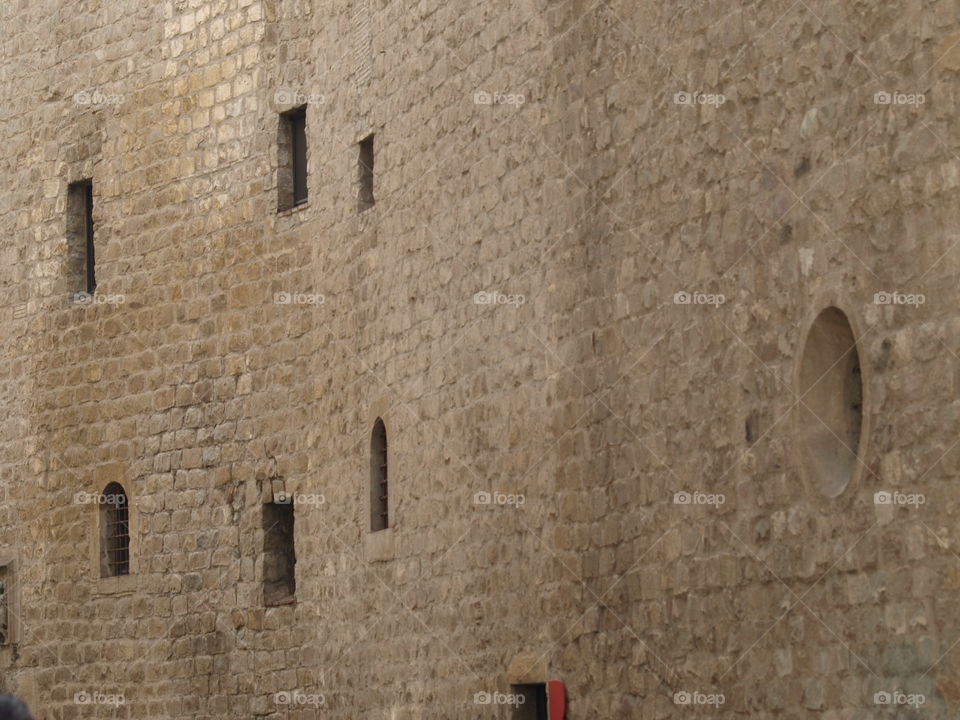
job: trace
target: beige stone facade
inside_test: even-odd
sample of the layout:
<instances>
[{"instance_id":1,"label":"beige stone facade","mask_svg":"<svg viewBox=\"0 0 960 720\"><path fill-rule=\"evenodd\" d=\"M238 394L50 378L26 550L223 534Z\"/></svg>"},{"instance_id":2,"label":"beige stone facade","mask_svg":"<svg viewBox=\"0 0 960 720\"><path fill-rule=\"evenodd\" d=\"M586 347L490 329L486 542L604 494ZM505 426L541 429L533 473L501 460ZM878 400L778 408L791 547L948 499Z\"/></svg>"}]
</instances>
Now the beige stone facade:
<instances>
[{"instance_id":1,"label":"beige stone facade","mask_svg":"<svg viewBox=\"0 0 960 720\"><path fill-rule=\"evenodd\" d=\"M506 702L517 684L564 682L570 720L700 716L767 718L957 717L960 710L960 529L958 525L960 186L960 4L954 0L847 2L590 2L321 3L314 0L7 0L0 5L2 357L0 365L0 569L10 621L0 652L0 689L20 694L47 720L106 717L166 720L259 717L407 720L519 717ZM295 593L265 603L276 551L263 511L281 492L294 496ZM309 201L280 211L288 178L280 114L305 105ZM102 578L109 517L95 498L114 481L129 495L129 574ZM72 182L92 180L97 292L78 298L84 282ZM389 528L371 533L371 431L379 417L388 436ZM359 142L374 134L374 198L361 185Z\"/></svg>"}]
</instances>

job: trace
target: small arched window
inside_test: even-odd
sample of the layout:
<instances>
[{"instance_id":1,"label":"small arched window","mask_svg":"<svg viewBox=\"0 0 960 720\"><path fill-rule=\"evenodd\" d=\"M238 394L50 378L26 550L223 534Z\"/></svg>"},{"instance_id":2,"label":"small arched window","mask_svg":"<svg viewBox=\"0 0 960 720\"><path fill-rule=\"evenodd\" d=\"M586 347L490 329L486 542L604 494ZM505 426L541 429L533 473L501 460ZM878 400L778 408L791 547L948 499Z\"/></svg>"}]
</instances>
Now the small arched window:
<instances>
[{"instance_id":1,"label":"small arched window","mask_svg":"<svg viewBox=\"0 0 960 720\"><path fill-rule=\"evenodd\" d=\"M379 531L389 527L388 485L388 458L386 429L382 419L378 418L374 424L371 439L370 470L370 497L371 531Z\"/></svg>"},{"instance_id":2,"label":"small arched window","mask_svg":"<svg viewBox=\"0 0 960 720\"><path fill-rule=\"evenodd\" d=\"M101 577L111 577L130 574L130 536L128 499L124 489L119 483L110 483L104 490L99 500L101 541Z\"/></svg>"}]
</instances>

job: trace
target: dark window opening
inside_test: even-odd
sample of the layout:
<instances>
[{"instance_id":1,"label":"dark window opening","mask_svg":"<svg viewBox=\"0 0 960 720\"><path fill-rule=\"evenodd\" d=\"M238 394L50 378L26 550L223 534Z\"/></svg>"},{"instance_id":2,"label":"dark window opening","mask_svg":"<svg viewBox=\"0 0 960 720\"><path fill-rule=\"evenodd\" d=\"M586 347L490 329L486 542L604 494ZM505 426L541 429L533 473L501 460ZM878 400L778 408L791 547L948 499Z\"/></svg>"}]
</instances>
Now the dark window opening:
<instances>
[{"instance_id":1,"label":"dark window opening","mask_svg":"<svg viewBox=\"0 0 960 720\"><path fill-rule=\"evenodd\" d=\"M372 134L359 142L358 165L359 179L358 212L362 213L375 204L374 191L374 135Z\"/></svg>"},{"instance_id":2,"label":"dark window opening","mask_svg":"<svg viewBox=\"0 0 960 720\"><path fill-rule=\"evenodd\" d=\"M130 534L128 498L122 486L117 483L110 483L104 490L99 502L101 517L101 577L110 577L128 575L130 571Z\"/></svg>"},{"instance_id":3,"label":"dark window opening","mask_svg":"<svg viewBox=\"0 0 960 720\"><path fill-rule=\"evenodd\" d=\"M548 709L546 684L540 683L538 684L528 684L512 686L512 693L517 696L517 702L514 706L513 720L548 720Z\"/></svg>"},{"instance_id":4,"label":"dark window opening","mask_svg":"<svg viewBox=\"0 0 960 720\"><path fill-rule=\"evenodd\" d=\"M387 446L386 430L382 419L378 418L375 422L371 439L371 453L370 457L371 469L370 494L371 522L371 531L379 531L389 527Z\"/></svg>"},{"instance_id":5,"label":"dark window opening","mask_svg":"<svg viewBox=\"0 0 960 720\"><path fill-rule=\"evenodd\" d=\"M759 421L759 412L755 411L750 412L745 422L745 436L746 442L751 444L756 441L759 435L758 431Z\"/></svg>"},{"instance_id":6,"label":"dark window opening","mask_svg":"<svg viewBox=\"0 0 960 720\"><path fill-rule=\"evenodd\" d=\"M263 563L264 603L268 605L279 605L293 603L296 588L295 571L296 558L294 544L294 506L292 499L288 495L289 502L264 504L263 512L264 539L263 543L264 559Z\"/></svg>"},{"instance_id":7,"label":"dark window opening","mask_svg":"<svg viewBox=\"0 0 960 720\"><path fill-rule=\"evenodd\" d=\"M92 180L88 179L72 183L68 187L67 210L68 262L69 272L73 278L73 292L94 293L96 286L93 211L93 197Z\"/></svg>"},{"instance_id":8,"label":"dark window opening","mask_svg":"<svg viewBox=\"0 0 960 720\"><path fill-rule=\"evenodd\" d=\"M11 602L10 598L11 590L11 574L9 570L9 566L0 567L0 645L7 645L11 642L10 619L10 610Z\"/></svg>"},{"instance_id":9,"label":"dark window opening","mask_svg":"<svg viewBox=\"0 0 960 720\"><path fill-rule=\"evenodd\" d=\"M279 162L278 175L278 206L282 211L306 203L308 198L307 169L306 107L302 106L281 115L278 139L278 158Z\"/></svg>"}]
</instances>

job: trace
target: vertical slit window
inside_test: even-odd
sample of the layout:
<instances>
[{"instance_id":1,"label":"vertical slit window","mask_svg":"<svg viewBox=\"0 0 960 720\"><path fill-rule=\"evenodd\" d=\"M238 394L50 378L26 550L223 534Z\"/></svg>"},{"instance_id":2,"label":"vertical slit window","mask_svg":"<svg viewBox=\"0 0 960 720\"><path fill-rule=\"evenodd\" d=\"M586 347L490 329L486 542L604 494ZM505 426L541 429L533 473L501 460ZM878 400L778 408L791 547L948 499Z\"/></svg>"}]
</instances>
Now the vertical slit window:
<instances>
[{"instance_id":1,"label":"vertical slit window","mask_svg":"<svg viewBox=\"0 0 960 720\"><path fill-rule=\"evenodd\" d=\"M296 589L295 568L296 563L294 525L294 506L292 496L286 496L285 501L265 504L263 510L264 542L263 580L264 604L270 606L294 603Z\"/></svg>"},{"instance_id":2,"label":"vertical slit window","mask_svg":"<svg viewBox=\"0 0 960 720\"><path fill-rule=\"evenodd\" d=\"M306 203L308 199L307 146L306 129L306 105L281 115L278 139L278 157L279 161L278 176L278 209L285 210Z\"/></svg>"},{"instance_id":3,"label":"vertical slit window","mask_svg":"<svg viewBox=\"0 0 960 720\"><path fill-rule=\"evenodd\" d=\"M382 419L378 418L374 425L371 440L371 455L370 459L371 467L370 494L371 522L371 531L379 531L389 527L388 453L386 429Z\"/></svg>"},{"instance_id":4,"label":"vertical slit window","mask_svg":"<svg viewBox=\"0 0 960 720\"><path fill-rule=\"evenodd\" d=\"M128 575L130 571L130 534L128 498L122 486L117 483L111 483L104 490L99 503L101 515L101 576L106 577Z\"/></svg>"},{"instance_id":5,"label":"vertical slit window","mask_svg":"<svg viewBox=\"0 0 960 720\"><path fill-rule=\"evenodd\" d=\"M375 204L374 191L374 135L372 134L359 142L358 165L359 181L358 212L363 212Z\"/></svg>"},{"instance_id":6,"label":"vertical slit window","mask_svg":"<svg viewBox=\"0 0 960 720\"><path fill-rule=\"evenodd\" d=\"M0 646L10 644L11 639L10 626L10 575L7 565L0 568Z\"/></svg>"},{"instance_id":7,"label":"vertical slit window","mask_svg":"<svg viewBox=\"0 0 960 720\"><path fill-rule=\"evenodd\" d=\"M68 263L70 274L74 277L73 290L79 292L94 293L96 287L94 231L93 214L93 195L92 180L88 179L69 184L67 207Z\"/></svg>"},{"instance_id":8,"label":"vertical slit window","mask_svg":"<svg viewBox=\"0 0 960 720\"><path fill-rule=\"evenodd\" d=\"M298 205L307 202L307 158L305 109L304 107L290 117L292 139L293 185L293 204Z\"/></svg>"}]
</instances>

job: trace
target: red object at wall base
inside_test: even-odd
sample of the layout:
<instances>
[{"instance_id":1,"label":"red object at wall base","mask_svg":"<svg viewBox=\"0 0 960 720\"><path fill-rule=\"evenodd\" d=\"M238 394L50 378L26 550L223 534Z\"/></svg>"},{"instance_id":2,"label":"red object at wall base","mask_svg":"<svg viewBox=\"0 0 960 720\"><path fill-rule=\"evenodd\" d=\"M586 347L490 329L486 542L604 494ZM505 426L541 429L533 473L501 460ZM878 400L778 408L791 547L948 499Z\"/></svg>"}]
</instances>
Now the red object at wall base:
<instances>
[{"instance_id":1,"label":"red object at wall base","mask_svg":"<svg viewBox=\"0 0 960 720\"><path fill-rule=\"evenodd\" d=\"M566 716L566 693L564 684L559 681L548 681L548 700L549 716L550 720L565 720Z\"/></svg>"}]
</instances>

